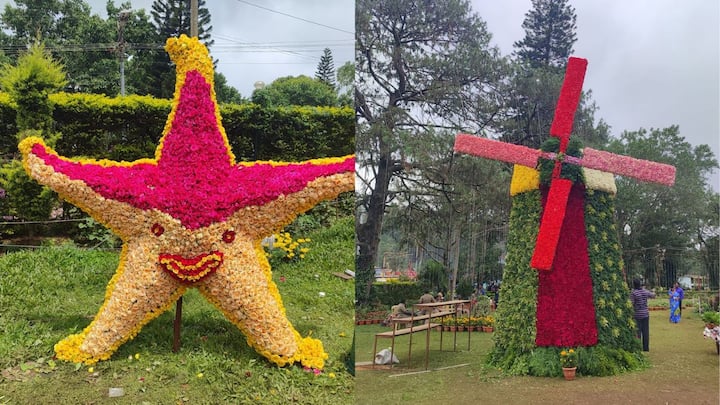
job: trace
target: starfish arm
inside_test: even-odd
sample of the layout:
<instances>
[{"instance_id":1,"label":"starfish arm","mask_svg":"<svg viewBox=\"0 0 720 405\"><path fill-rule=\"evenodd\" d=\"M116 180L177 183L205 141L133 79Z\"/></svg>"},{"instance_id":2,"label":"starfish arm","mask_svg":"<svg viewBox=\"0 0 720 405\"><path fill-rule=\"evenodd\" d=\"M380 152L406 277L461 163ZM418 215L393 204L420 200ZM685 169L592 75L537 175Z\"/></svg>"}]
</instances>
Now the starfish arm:
<instances>
[{"instance_id":1,"label":"starfish arm","mask_svg":"<svg viewBox=\"0 0 720 405\"><path fill-rule=\"evenodd\" d=\"M249 345L262 355L280 366L300 362L307 366L321 369L327 356L322 349L321 343L315 339L301 338L298 332L294 329L285 315L285 310L278 290L271 278L270 268L262 248L257 242L254 247L250 242L236 244L233 249L226 249L226 259L222 267L198 287L200 292L212 303L234 324L245 334ZM307 350L313 346L316 350Z\"/></svg>"},{"instance_id":2,"label":"starfish arm","mask_svg":"<svg viewBox=\"0 0 720 405\"><path fill-rule=\"evenodd\" d=\"M83 180L79 178L73 178L57 169L49 160L49 158L70 163L67 159L59 158L55 152L44 144L40 138L32 137L21 141L20 148L23 154L23 164L27 173L33 178L58 193L60 197L81 208L99 222L116 231L121 237L125 237L131 229L137 229L142 216L136 215L138 210L125 202L105 197L91 187ZM80 168L88 166L76 162Z\"/></svg>"},{"instance_id":3,"label":"starfish arm","mask_svg":"<svg viewBox=\"0 0 720 405\"><path fill-rule=\"evenodd\" d=\"M108 359L119 346L134 337L144 325L164 312L184 293L186 288L167 273L159 270L153 257L157 254L148 254L141 244L126 245L123 249L119 266L115 275L108 285L105 301L93 321L82 333L69 336L57 344L55 348L58 358L69 361L89 364Z\"/></svg>"},{"instance_id":4,"label":"starfish arm","mask_svg":"<svg viewBox=\"0 0 720 405\"><path fill-rule=\"evenodd\" d=\"M278 231L293 221L298 215L307 211L322 201L334 199L341 193L354 190L354 172L346 172L317 178L307 183L306 187L297 192L286 195L281 195L274 200L262 205L248 206L236 212L228 221L232 225L245 230L252 239L261 239Z\"/></svg>"}]
</instances>

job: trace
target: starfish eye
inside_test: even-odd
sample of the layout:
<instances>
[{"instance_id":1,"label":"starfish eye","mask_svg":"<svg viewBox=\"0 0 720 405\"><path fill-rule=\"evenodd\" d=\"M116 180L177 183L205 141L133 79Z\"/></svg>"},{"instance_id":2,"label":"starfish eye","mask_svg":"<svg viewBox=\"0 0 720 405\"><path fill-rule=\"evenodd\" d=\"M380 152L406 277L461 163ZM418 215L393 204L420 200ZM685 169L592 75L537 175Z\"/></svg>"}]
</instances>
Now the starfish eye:
<instances>
[{"instance_id":1,"label":"starfish eye","mask_svg":"<svg viewBox=\"0 0 720 405\"><path fill-rule=\"evenodd\" d=\"M234 231L230 230L226 230L223 234L222 236L222 240L226 243L230 243L234 241L236 234Z\"/></svg>"},{"instance_id":2,"label":"starfish eye","mask_svg":"<svg viewBox=\"0 0 720 405\"><path fill-rule=\"evenodd\" d=\"M151 232L156 236L161 236L164 232L165 231L163 226L157 223L154 223L151 228Z\"/></svg>"}]
</instances>

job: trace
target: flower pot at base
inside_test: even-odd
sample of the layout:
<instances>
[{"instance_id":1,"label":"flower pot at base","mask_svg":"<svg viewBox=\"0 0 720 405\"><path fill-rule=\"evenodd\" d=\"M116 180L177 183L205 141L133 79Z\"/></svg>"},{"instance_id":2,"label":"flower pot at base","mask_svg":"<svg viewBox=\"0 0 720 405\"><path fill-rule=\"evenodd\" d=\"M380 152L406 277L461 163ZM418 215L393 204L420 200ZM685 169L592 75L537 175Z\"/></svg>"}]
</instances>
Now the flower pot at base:
<instances>
[{"instance_id":1,"label":"flower pot at base","mask_svg":"<svg viewBox=\"0 0 720 405\"><path fill-rule=\"evenodd\" d=\"M567 380L574 380L577 368L577 367L566 368L564 367L562 368L564 377Z\"/></svg>"}]
</instances>

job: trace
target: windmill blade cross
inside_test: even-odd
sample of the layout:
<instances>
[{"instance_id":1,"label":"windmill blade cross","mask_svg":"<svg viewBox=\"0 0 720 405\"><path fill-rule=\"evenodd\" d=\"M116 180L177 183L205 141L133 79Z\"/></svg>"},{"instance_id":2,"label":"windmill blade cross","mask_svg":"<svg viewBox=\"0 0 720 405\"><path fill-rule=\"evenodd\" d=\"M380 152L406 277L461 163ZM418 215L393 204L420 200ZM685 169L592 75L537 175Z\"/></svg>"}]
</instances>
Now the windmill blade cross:
<instances>
[{"instance_id":1,"label":"windmill blade cross","mask_svg":"<svg viewBox=\"0 0 720 405\"><path fill-rule=\"evenodd\" d=\"M675 174L675 167L668 165L587 148L583 149L583 158L565 155L572 129L574 116L580 98L588 60L572 57L569 60L550 131L550 135L560 140L559 152L545 152L520 145L515 145L467 134L459 134L456 138L454 150L458 152L495 160L536 168L540 157L555 161L547 200L544 208L534 252L531 262L532 267L541 270L550 270L554 259L572 184L570 180L560 178L560 173L563 162L634 178L642 181L670 185L674 184Z\"/></svg>"}]
</instances>

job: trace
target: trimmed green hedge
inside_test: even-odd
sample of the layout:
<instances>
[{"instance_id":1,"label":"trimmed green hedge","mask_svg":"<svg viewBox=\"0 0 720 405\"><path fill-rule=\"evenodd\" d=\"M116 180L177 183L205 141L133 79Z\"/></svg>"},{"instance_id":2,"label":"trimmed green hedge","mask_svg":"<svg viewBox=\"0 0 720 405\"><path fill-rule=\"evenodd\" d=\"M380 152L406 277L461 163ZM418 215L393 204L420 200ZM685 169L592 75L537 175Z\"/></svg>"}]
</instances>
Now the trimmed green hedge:
<instances>
[{"instance_id":1,"label":"trimmed green hedge","mask_svg":"<svg viewBox=\"0 0 720 405\"><path fill-rule=\"evenodd\" d=\"M102 95L58 93L49 96L54 108L53 118L56 131L61 133L62 137L56 146L58 153L65 156L81 156L130 161L153 156L171 107L171 100L135 95L111 98ZM292 107L266 108L253 104L232 105L220 105L222 122L237 160L303 160L317 157L340 156L354 153L354 111L348 107ZM6 156L17 153L15 108L7 94L0 93L0 155Z\"/></svg>"}]
</instances>

